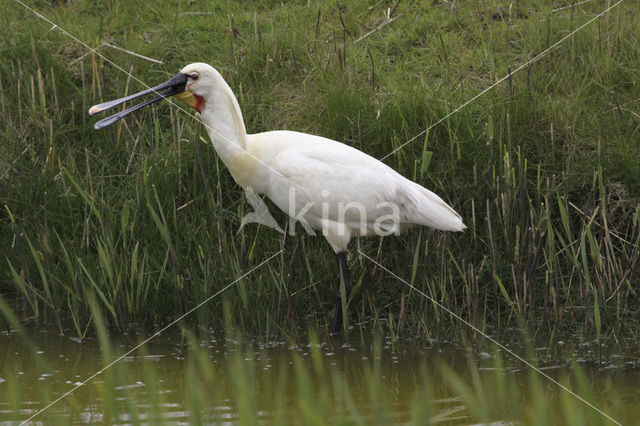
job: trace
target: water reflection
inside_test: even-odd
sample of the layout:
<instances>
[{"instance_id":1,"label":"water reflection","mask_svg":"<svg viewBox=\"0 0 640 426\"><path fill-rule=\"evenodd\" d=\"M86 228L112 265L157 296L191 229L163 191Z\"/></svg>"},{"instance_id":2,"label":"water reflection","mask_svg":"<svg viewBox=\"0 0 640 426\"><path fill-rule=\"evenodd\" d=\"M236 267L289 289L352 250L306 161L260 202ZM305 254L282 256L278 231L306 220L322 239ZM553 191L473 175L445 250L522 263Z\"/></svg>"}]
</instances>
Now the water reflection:
<instances>
[{"instance_id":1,"label":"water reflection","mask_svg":"<svg viewBox=\"0 0 640 426\"><path fill-rule=\"evenodd\" d=\"M495 350L486 344L479 344L472 350L450 342L394 341L382 338L377 352L372 341L328 341L315 344L295 345L285 342L256 343L222 338L220 333L210 330L207 339L197 339L198 352L194 353L179 335L163 335L147 344L142 353L125 357L112 369L98 376L49 409L46 418L68 423L119 423L169 421L183 424L197 421L234 424L239 421L239 412L250 410L260 423L277 423L306 409L302 401L306 387L323 407L343 404L347 412L334 411L321 413L324 421L351 416L349 409L366 419L405 423L415 420L416 400L427 398L425 413L431 423L465 424L474 421L465 400L439 373L443 366L451 369L467 383L474 383L477 374L490 398L494 396L491 386L499 376L511 377L524 394L528 386L528 368L505 355L497 363ZM94 339L81 344L75 339L40 330L32 334L38 350L31 349L17 334L0 333L0 424L8 424L26 419L51 401L103 368L103 351ZM626 413L626 418L640 419L638 382L640 373L637 359L625 353L606 354L600 342L577 341L550 348L543 345L535 350L541 369L555 378L567 374L570 364L564 353L581 363L593 392L593 396ZM113 338L109 356L110 360L134 346L137 336ZM545 387L545 398L562 400L562 390L549 382ZM379 391L387 405L383 407L370 395ZM513 341L508 347L523 355L525 348ZM490 418L502 425L515 419ZM245 400L237 396L243 392L254 396ZM342 379L347 387L335 383ZM205 390L196 396L194 389Z\"/></svg>"}]
</instances>

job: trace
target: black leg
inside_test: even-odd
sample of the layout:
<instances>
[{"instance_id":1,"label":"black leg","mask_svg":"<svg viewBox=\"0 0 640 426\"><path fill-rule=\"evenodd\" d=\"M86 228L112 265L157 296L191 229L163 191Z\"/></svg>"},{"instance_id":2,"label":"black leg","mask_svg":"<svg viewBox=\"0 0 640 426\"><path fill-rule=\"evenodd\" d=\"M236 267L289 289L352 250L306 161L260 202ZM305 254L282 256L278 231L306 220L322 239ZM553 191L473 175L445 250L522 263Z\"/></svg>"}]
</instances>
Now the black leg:
<instances>
[{"instance_id":1,"label":"black leg","mask_svg":"<svg viewBox=\"0 0 640 426\"><path fill-rule=\"evenodd\" d=\"M334 313L333 328L333 334L339 334L343 326L343 315L346 315L342 308L341 287L342 282L344 282L346 300L344 301L345 305L350 296L351 290L350 279L346 256L346 252L340 252L336 254L336 261L338 268L338 295Z\"/></svg>"}]
</instances>

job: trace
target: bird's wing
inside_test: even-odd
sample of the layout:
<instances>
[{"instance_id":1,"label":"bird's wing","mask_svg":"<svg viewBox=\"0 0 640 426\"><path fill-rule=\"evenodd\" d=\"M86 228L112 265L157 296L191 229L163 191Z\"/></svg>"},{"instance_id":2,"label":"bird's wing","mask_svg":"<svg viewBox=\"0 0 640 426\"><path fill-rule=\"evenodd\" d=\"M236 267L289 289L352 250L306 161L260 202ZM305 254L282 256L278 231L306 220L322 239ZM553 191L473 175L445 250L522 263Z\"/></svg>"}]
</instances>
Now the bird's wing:
<instances>
[{"instance_id":1,"label":"bird's wing","mask_svg":"<svg viewBox=\"0 0 640 426\"><path fill-rule=\"evenodd\" d=\"M327 145L320 144L300 146L282 151L275 156L272 166L283 175L277 177L272 184L268 195L281 209L283 204L290 208L293 203L297 212L306 207L310 214L335 220L343 216L347 222L352 220L359 222L363 211L367 212L367 221L373 221L386 210L379 203L394 201L398 180L403 178L390 168L377 160L355 149L339 143ZM341 207L344 214L339 216Z\"/></svg>"},{"instance_id":2,"label":"bird's wing","mask_svg":"<svg viewBox=\"0 0 640 426\"><path fill-rule=\"evenodd\" d=\"M389 216L390 212L397 215L400 224L422 224L444 230L460 231L465 228L459 215L437 195L416 183L407 179L380 161L350 146L322 137L287 131L261 133L259 146L268 147L270 167L278 173L269 174L264 192L281 209L292 216L303 210L317 218L333 220L356 227L365 222L370 225L380 218Z\"/></svg>"}]
</instances>

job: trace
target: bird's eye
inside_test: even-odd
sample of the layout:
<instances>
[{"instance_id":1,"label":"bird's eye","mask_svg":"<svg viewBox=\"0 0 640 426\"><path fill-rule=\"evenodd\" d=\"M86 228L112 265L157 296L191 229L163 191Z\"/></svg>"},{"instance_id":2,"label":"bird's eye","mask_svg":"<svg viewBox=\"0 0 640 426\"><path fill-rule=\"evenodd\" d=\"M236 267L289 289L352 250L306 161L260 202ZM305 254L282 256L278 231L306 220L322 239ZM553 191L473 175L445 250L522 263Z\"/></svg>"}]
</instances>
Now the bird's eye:
<instances>
[{"instance_id":1,"label":"bird's eye","mask_svg":"<svg viewBox=\"0 0 640 426\"><path fill-rule=\"evenodd\" d=\"M190 74L190 78L193 80L197 80L199 77L198 73L194 73L196 72Z\"/></svg>"}]
</instances>

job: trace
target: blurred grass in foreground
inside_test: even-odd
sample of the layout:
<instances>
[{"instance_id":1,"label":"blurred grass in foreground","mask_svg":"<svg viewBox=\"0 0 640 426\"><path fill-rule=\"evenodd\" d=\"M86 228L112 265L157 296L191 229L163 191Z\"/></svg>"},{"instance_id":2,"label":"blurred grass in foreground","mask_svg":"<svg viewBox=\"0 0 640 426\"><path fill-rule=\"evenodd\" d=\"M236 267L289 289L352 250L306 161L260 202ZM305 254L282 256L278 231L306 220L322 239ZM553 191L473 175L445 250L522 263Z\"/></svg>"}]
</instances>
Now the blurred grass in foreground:
<instances>
[{"instance_id":1,"label":"blurred grass in foreground","mask_svg":"<svg viewBox=\"0 0 640 426\"><path fill-rule=\"evenodd\" d=\"M614 424L594 409L504 353L495 350L484 340L471 345L455 345L439 342L425 348L417 341L394 344L390 336L375 335L362 342L338 340L320 343L315 330L309 330L303 343L272 342L258 345L236 336L243 333L228 325L226 331L198 337L187 331L181 344L179 334L161 336L115 364L33 419L47 424L92 423L167 424L181 421L196 424L225 423L252 424L469 424L497 422L503 424ZM25 340L28 335L15 317L11 320L15 335L0 335L10 353L5 355L1 371L0 419L10 423L25 420L132 347L137 337L110 336L96 305L94 312L95 325L87 342L80 344L50 332L35 331L41 338L37 344ZM526 357L568 388L623 424L635 424L640 418L635 390L638 377L637 369L622 366L603 368L605 362L598 363L542 361L539 353L529 350ZM1 303L0 310L10 316L6 303ZM597 350L599 344L591 344L588 349Z\"/></svg>"}]
</instances>

